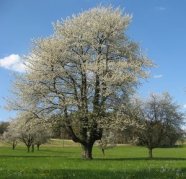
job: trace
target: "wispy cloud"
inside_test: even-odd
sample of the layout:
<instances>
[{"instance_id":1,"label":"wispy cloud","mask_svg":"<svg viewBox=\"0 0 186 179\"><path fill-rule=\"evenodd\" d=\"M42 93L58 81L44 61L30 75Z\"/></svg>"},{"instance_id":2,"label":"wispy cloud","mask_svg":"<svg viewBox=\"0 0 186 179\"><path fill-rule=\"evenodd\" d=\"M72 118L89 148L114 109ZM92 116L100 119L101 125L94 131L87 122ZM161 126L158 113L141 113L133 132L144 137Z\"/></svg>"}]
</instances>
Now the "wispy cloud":
<instances>
[{"instance_id":1,"label":"wispy cloud","mask_svg":"<svg viewBox=\"0 0 186 179\"><path fill-rule=\"evenodd\" d=\"M159 11L163 11L167 10L167 8L162 6L158 6L154 8Z\"/></svg>"},{"instance_id":2,"label":"wispy cloud","mask_svg":"<svg viewBox=\"0 0 186 179\"><path fill-rule=\"evenodd\" d=\"M161 74L157 75L154 75L153 78L156 79L162 78L164 76Z\"/></svg>"},{"instance_id":3,"label":"wispy cloud","mask_svg":"<svg viewBox=\"0 0 186 179\"><path fill-rule=\"evenodd\" d=\"M10 55L5 57L1 59L0 60L0 67L10 70L18 72L25 72L25 70L26 66L23 63L20 56L17 54L12 54Z\"/></svg>"}]
</instances>

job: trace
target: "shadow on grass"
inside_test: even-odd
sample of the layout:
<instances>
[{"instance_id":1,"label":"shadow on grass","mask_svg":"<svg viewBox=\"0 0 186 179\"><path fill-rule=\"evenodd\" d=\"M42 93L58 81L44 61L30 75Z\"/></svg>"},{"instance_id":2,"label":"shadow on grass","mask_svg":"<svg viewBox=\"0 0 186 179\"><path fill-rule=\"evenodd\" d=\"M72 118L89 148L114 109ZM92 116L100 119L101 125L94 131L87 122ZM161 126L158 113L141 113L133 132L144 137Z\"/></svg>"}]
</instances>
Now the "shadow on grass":
<instances>
[{"instance_id":1,"label":"shadow on grass","mask_svg":"<svg viewBox=\"0 0 186 179\"><path fill-rule=\"evenodd\" d=\"M168 160L177 161L186 161L186 158L182 158L168 157L155 157L151 159L147 157L125 158L108 158L102 157L104 158L94 158L93 161L141 161L139 160L144 161L142 160L149 161L170 161ZM73 160L91 161L89 160L87 160L80 157L70 157L66 155L35 155L35 153L31 153L32 152L28 153L25 153L25 155L0 155L0 158L13 158L11 157L16 158L63 158ZM68 153L67 151L66 153Z\"/></svg>"},{"instance_id":2,"label":"shadow on grass","mask_svg":"<svg viewBox=\"0 0 186 179\"><path fill-rule=\"evenodd\" d=\"M16 158L46 158L50 157L50 158L54 157L52 158L67 158L72 159L70 157L59 155L61 156L54 155L56 156L52 155L31 155L27 154L29 155L0 155L0 158L13 158L11 157Z\"/></svg>"},{"instance_id":3,"label":"shadow on grass","mask_svg":"<svg viewBox=\"0 0 186 179\"><path fill-rule=\"evenodd\" d=\"M155 157L151 159L147 157L137 157L135 158L95 158L95 160L101 160L108 161L106 160L111 161L133 161L148 160L152 161L151 160L153 161L154 160L164 160L162 161L167 160L176 160L174 161L181 160L186 160L186 158L182 158L170 157Z\"/></svg>"},{"instance_id":4,"label":"shadow on grass","mask_svg":"<svg viewBox=\"0 0 186 179\"><path fill-rule=\"evenodd\" d=\"M82 169L73 170L71 169L63 169L47 170L43 170L35 169L27 171L15 171L10 170L6 171L6 170L1 171L1 176L5 178L15 178L13 179L22 178L34 178L57 179L62 178L68 179L72 178L77 179L115 179L115 178L119 179L123 178L123 179L127 178L128 179L158 179L162 178L167 179L167 178L172 179L177 178L181 179L185 179L186 177L186 168L182 168L178 170L177 169L163 168L165 169L159 168L149 168L151 169L135 170L137 169L127 170L105 170L86 169L88 170Z\"/></svg>"}]
</instances>

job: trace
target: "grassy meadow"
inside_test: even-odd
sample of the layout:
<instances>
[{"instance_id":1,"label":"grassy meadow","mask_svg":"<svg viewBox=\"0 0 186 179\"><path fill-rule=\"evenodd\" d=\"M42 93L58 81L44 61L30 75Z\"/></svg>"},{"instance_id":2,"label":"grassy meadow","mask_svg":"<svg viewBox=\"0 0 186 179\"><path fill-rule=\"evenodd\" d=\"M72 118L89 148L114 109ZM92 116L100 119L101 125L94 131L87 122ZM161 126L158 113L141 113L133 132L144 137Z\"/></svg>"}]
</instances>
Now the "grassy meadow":
<instances>
[{"instance_id":1,"label":"grassy meadow","mask_svg":"<svg viewBox=\"0 0 186 179\"><path fill-rule=\"evenodd\" d=\"M7 178L11 179L22 178L41 178L46 179L61 178L88 179L99 178L103 179L118 178L142 178L140 179L149 178L147 179L156 178L166 178L170 179L181 178L186 178L186 147L174 148L163 148L154 150L154 159L150 160L148 158L148 152L146 148L126 145L116 147L112 149L106 150L104 157L101 151L97 146L94 147L93 154L94 159L90 161L81 159L82 150L80 145L72 143L71 141L51 140L48 144L41 146L40 151L38 151L27 153L26 148L21 144L18 145L14 152L9 145L4 143L0 143L0 178Z\"/></svg>"}]
</instances>

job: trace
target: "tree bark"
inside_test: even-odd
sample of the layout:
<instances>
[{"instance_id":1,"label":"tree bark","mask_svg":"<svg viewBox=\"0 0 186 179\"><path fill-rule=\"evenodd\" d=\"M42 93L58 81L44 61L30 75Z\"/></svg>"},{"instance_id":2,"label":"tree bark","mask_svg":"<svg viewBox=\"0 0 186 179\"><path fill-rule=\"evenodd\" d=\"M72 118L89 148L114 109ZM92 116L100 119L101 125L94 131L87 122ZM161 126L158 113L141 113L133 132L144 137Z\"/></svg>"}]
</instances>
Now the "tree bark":
<instances>
[{"instance_id":1,"label":"tree bark","mask_svg":"<svg viewBox=\"0 0 186 179\"><path fill-rule=\"evenodd\" d=\"M92 157L92 152L93 144L85 144L87 145L83 145L84 155L83 157L88 160L94 159Z\"/></svg>"},{"instance_id":2,"label":"tree bark","mask_svg":"<svg viewBox=\"0 0 186 179\"><path fill-rule=\"evenodd\" d=\"M74 130L69 122L68 118L67 107L64 111L66 120L66 124L65 126L69 135L74 142L79 143L81 144L84 152L83 157L85 159L92 159L92 151L93 145L96 140L100 140L102 136L102 131L99 127L98 129L96 122L92 127L91 130L90 128L87 134L87 127L82 126L82 127L79 132L81 136L82 137L77 136ZM87 117L83 117L85 118L81 118L81 120L82 124L86 124L86 126L88 121Z\"/></svg>"},{"instance_id":3,"label":"tree bark","mask_svg":"<svg viewBox=\"0 0 186 179\"><path fill-rule=\"evenodd\" d=\"M153 157L152 150L154 149L150 148L149 149L149 158L152 159Z\"/></svg>"}]
</instances>

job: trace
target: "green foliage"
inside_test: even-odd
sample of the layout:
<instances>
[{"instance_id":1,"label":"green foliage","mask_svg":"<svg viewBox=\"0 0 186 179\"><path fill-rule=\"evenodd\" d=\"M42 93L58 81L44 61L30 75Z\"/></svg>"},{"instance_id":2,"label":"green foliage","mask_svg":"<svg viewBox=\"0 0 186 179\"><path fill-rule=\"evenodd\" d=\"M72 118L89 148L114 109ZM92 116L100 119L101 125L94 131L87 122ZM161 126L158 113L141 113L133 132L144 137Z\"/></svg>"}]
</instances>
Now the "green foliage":
<instances>
[{"instance_id":1,"label":"green foliage","mask_svg":"<svg viewBox=\"0 0 186 179\"><path fill-rule=\"evenodd\" d=\"M103 157L101 152L98 147L95 147L93 151L95 158L94 160L90 161L80 159L81 147L68 141L64 142L71 146L62 147L62 141L56 140L48 144L43 146L40 151L35 151L35 153L27 153L24 146L20 144L14 152L9 147L4 145L0 149L0 170L1 174L0 178L20 178L43 178L47 179L62 178L75 178L79 179L90 178L90 179L97 178L109 179L114 178L138 178L136 179L155 178L157 179L162 178L186 178L186 147L179 148L159 149L159 148L154 150L154 159L150 160L147 157L147 151L144 147L128 146L120 146L107 151L106 157Z\"/></svg>"}]
</instances>

